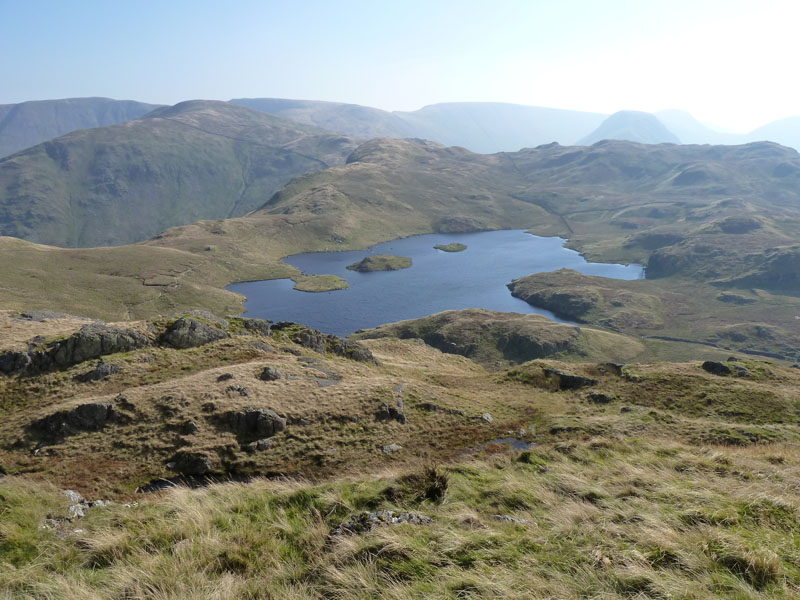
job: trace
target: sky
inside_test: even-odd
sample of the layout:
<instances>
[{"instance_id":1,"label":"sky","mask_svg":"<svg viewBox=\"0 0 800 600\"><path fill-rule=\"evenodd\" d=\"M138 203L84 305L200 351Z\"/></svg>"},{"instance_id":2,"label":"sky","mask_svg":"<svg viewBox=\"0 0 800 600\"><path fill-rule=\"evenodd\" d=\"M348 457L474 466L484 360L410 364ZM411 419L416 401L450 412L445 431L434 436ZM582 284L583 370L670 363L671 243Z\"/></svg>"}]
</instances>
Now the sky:
<instances>
[{"instance_id":1,"label":"sky","mask_svg":"<svg viewBox=\"0 0 800 600\"><path fill-rule=\"evenodd\" d=\"M195 98L226 100L243 97L280 97L349 102L391 110L412 110L438 102L493 101L607 113L623 110L683 109L719 129L745 132L779 118L800 114L800 79L796 64L800 0L402 0L293 0L219 0L142 0L124 3L113 0L0 0L0 103L71 97L100 96L168 104Z\"/></svg>"}]
</instances>

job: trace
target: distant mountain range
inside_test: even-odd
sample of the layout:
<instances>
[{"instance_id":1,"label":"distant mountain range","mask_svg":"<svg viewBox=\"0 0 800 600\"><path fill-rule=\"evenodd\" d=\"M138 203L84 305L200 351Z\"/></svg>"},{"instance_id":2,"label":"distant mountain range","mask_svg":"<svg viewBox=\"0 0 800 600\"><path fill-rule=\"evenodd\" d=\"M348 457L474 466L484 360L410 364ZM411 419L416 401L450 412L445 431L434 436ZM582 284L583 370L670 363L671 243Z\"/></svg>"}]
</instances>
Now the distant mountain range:
<instances>
[{"instance_id":1,"label":"distant mountain range","mask_svg":"<svg viewBox=\"0 0 800 600\"><path fill-rule=\"evenodd\" d=\"M75 98L59 100L33 101L16 104L0 105L0 158L42 142L76 130L100 127L122 123L142 116L161 106L133 101L123 101L106 98Z\"/></svg>"}]
</instances>

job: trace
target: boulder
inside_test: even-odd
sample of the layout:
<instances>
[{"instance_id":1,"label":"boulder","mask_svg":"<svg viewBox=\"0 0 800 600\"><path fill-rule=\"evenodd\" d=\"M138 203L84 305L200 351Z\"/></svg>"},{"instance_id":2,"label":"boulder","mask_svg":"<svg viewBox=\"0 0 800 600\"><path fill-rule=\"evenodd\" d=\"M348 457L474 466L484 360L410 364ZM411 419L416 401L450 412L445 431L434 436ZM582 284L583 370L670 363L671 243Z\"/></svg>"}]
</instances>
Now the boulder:
<instances>
[{"instance_id":1,"label":"boulder","mask_svg":"<svg viewBox=\"0 0 800 600\"><path fill-rule=\"evenodd\" d=\"M391 407L386 402L382 403L376 414L376 420L383 421L393 420L406 425L407 419L404 410L403 400L397 400L397 407Z\"/></svg>"},{"instance_id":2,"label":"boulder","mask_svg":"<svg viewBox=\"0 0 800 600\"><path fill-rule=\"evenodd\" d=\"M389 455L398 452L404 448L395 442L390 444L386 445L382 448L383 455Z\"/></svg>"},{"instance_id":3,"label":"boulder","mask_svg":"<svg viewBox=\"0 0 800 600\"><path fill-rule=\"evenodd\" d=\"M269 438L286 429L286 419L269 409L261 409L249 408L244 411L231 411L223 415L225 423L240 440L255 441Z\"/></svg>"},{"instance_id":4,"label":"boulder","mask_svg":"<svg viewBox=\"0 0 800 600\"><path fill-rule=\"evenodd\" d=\"M545 376L554 383L559 391L577 389L588 386L596 385L599 381L595 379L550 368L545 368L543 371Z\"/></svg>"},{"instance_id":5,"label":"boulder","mask_svg":"<svg viewBox=\"0 0 800 600\"><path fill-rule=\"evenodd\" d=\"M243 318L242 321L243 326L249 331L258 335L269 336L271 333L271 320L248 318Z\"/></svg>"},{"instance_id":6,"label":"boulder","mask_svg":"<svg viewBox=\"0 0 800 600\"><path fill-rule=\"evenodd\" d=\"M225 331L205 324L194 319L183 317L173 322L160 337L159 342L177 349L184 349L196 347L230 337Z\"/></svg>"},{"instance_id":7,"label":"boulder","mask_svg":"<svg viewBox=\"0 0 800 600\"><path fill-rule=\"evenodd\" d=\"M76 381L85 383L100 380L120 372L122 368L118 365L109 363L101 360L95 368L88 371L75 377Z\"/></svg>"},{"instance_id":8,"label":"boulder","mask_svg":"<svg viewBox=\"0 0 800 600\"><path fill-rule=\"evenodd\" d=\"M331 353L354 360L374 364L378 364L370 350L358 342L347 340L328 334L291 322L279 322L271 327L273 332L280 332L284 334L295 343L319 353Z\"/></svg>"},{"instance_id":9,"label":"boulder","mask_svg":"<svg viewBox=\"0 0 800 600\"><path fill-rule=\"evenodd\" d=\"M60 411L35 421L29 426L32 431L48 438L55 439L66 437L87 431L99 431L108 423L117 419L118 415L110 403L90 403L81 405L71 410Z\"/></svg>"},{"instance_id":10,"label":"boulder","mask_svg":"<svg viewBox=\"0 0 800 600\"><path fill-rule=\"evenodd\" d=\"M183 475L194 476L204 475L208 473L212 470L211 459L205 454L197 452L190 452L180 452L174 456L172 460L167 466L172 470Z\"/></svg>"},{"instance_id":11,"label":"boulder","mask_svg":"<svg viewBox=\"0 0 800 600\"><path fill-rule=\"evenodd\" d=\"M707 360L702 364L702 368L709 373L719 376L728 376L732 373L730 368L725 364L721 362Z\"/></svg>"},{"instance_id":12,"label":"boulder","mask_svg":"<svg viewBox=\"0 0 800 600\"><path fill-rule=\"evenodd\" d=\"M264 368L259 376L260 379L264 381L276 381L282 379L282 374L280 370L273 366L269 365Z\"/></svg>"},{"instance_id":13,"label":"boulder","mask_svg":"<svg viewBox=\"0 0 800 600\"><path fill-rule=\"evenodd\" d=\"M217 377L217 382L222 382L227 381L233 379L234 375L230 373L223 373Z\"/></svg>"}]
</instances>

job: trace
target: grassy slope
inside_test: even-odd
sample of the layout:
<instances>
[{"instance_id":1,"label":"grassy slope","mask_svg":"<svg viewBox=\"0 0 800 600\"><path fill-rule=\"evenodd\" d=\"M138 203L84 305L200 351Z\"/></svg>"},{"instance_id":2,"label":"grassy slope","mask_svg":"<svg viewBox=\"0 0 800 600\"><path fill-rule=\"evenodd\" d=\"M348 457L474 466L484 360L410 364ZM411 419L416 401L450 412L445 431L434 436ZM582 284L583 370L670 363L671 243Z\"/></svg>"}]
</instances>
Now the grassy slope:
<instances>
[{"instance_id":1,"label":"grassy slope","mask_svg":"<svg viewBox=\"0 0 800 600\"><path fill-rule=\"evenodd\" d=\"M575 597L790 598L800 591L796 537L800 531L800 502L794 482L800 469L797 451L800 371L750 359L737 362L749 371L748 377L719 377L705 373L697 362L628 365L620 378L598 364L571 365L546 359L490 374L469 360L410 342L387 339L368 341L382 367L301 351L322 361L308 365L289 352L266 353L251 343L268 341L279 348L290 343L246 335L189 350L148 349L105 358L124 369L105 380L85 385L71 380L90 364L32 378L1 378L0 464L13 475L0 482L0 597L97 598L136 597L197 598L338 598ZM177 449L206 452L235 472L305 474L313 480L261 481L133 497L134 485L170 473L163 465ZM29 441L15 444L27 422L62 408L93 401L110 401L122 391L134 409L135 421L73 436L32 453ZM273 408L291 421L267 451L242 453L232 435L213 428L208 405L217 413L249 406ZM411 510L432 517L433 524L385 526L366 534L328 537L332 528L362 510ZM54 486L76 488L90 498L135 499L138 505L90 509L86 518L39 528L46 518L66 515L67 501ZM555 392L543 373L546 366L599 378L601 383L587 391ZM449 481L443 502L422 499L426 482L419 464L436 464ZM537 445L524 454L496 444L464 454L464 450L523 428L517 435ZM408 424L375 420L374 410L402 395ZM320 388L312 379L321 367L341 373L340 383ZM263 383L256 376L269 363L295 378ZM30 323L30 333L63 333L69 322ZM181 434L179 425L190 418L200 425L198 433ZM249 388L247 398L224 390L231 382ZM393 441L404 448L388 456L380 448ZM464 414L422 409L429 402ZM522 524L497 521L493 514L527 520ZM607 403L594 402L589 391L606 395ZM17 325L13 338L22 340L24 326ZM487 411L494 417L491 425L478 417ZM221 373L232 373L233 380L216 382Z\"/></svg>"},{"instance_id":2,"label":"grassy slope","mask_svg":"<svg viewBox=\"0 0 800 600\"><path fill-rule=\"evenodd\" d=\"M0 162L0 233L60 246L91 246L123 244L143 240L169 227L204 219L242 215L266 202L272 194L295 175L343 163L355 144L350 138L289 122L260 112L222 102L192 101L154 111L145 117L125 124L76 132L39 145Z\"/></svg>"}]
</instances>

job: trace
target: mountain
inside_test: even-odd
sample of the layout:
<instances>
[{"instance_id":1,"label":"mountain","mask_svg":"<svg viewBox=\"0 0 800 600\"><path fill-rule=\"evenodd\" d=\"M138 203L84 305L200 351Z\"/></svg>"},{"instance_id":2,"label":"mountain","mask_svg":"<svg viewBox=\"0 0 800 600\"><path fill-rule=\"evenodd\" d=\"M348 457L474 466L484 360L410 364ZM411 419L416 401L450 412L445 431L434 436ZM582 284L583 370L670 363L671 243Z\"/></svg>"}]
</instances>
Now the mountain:
<instances>
[{"instance_id":1,"label":"mountain","mask_svg":"<svg viewBox=\"0 0 800 600\"><path fill-rule=\"evenodd\" d=\"M167 228L199 220L239 216L263 204L278 189L296 175L341 164L356 145L353 139L225 102L191 101L155 110L144 117L123 124L74 132L38 145L0 161L0 233L52 245L73 247L123 244L143 240Z\"/></svg>"},{"instance_id":2,"label":"mountain","mask_svg":"<svg viewBox=\"0 0 800 600\"><path fill-rule=\"evenodd\" d=\"M42 142L76 130L106 126L125 122L138 118L160 106L133 101L122 101L105 98L73 98L69 99L24 102L18 104L0 105L0 158Z\"/></svg>"},{"instance_id":3,"label":"mountain","mask_svg":"<svg viewBox=\"0 0 800 600\"><path fill-rule=\"evenodd\" d=\"M234 99L233 102L303 123L316 125L363 139L380 137L428 139L449 146L461 146L473 152L488 153L511 151L555 141L569 145L598 126L606 116L601 114L503 103L471 102L434 104L412 112L390 112L358 105L298 100L268 99Z\"/></svg>"},{"instance_id":4,"label":"mountain","mask_svg":"<svg viewBox=\"0 0 800 600\"><path fill-rule=\"evenodd\" d=\"M743 137L748 141L754 141L769 140L798 149L800 149L800 116L794 116L775 121L758 128Z\"/></svg>"},{"instance_id":5,"label":"mountain","mask_svg":"<svg viewBox=\"0 0 800 600\"><path fill-rule=\"evenodd\" d=\"M742 135L731 133L718 132L697 121L690 113L680 110L662 110L654 114L662 124L685 144L739 144L749 140L745 140ZM779 142L779 140L769 140ZM763 141L759 139L754 141Z\"/></svg>"},{"instance_id":6,"label":"mountain","mask_svg":"<svg viewBox=\"0 0 800 600\"><path fill-rule=\"evenodd\" d=\"M625 140L648 144L672 143L677 144L681 143L679 139L665 127L663 123L655 116L649 113L634 111L620 111L610 116L594 131L580 140L578 145L590 145L601 140Z\"/></svg>"}]
</instances>

